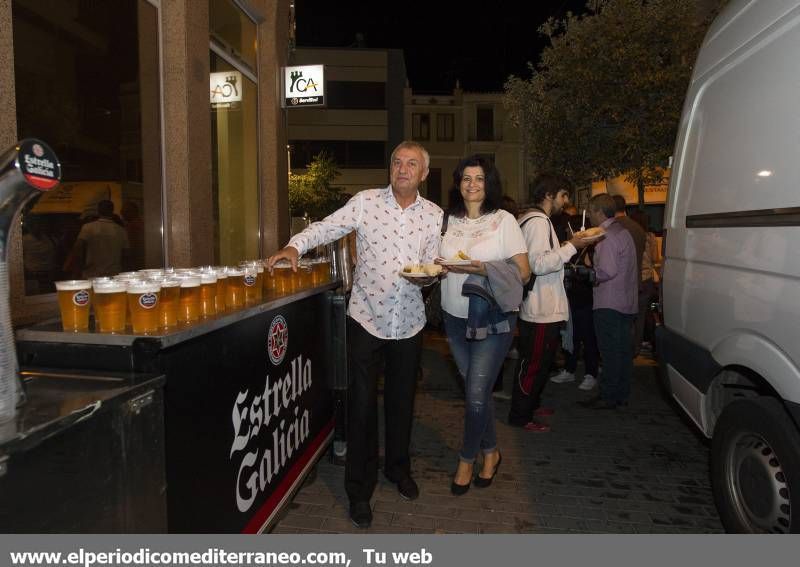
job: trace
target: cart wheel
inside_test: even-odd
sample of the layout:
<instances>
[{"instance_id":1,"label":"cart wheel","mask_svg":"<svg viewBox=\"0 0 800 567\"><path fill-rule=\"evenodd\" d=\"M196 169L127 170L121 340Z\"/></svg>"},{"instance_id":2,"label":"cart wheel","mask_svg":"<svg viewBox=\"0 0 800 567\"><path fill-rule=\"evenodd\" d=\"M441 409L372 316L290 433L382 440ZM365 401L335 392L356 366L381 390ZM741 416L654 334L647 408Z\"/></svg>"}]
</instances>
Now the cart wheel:
<instances>
[{"instance_id":1,"label":"cart wheel","mask_svg":"<svg viewBox=\"0 0 800 567\"><path fill-rule=\"evenodd\" d=\"M726 407L716 425L712 441L711 474L714 497L723 524L729 533L800 533L800 437L797 429L778 400L761 396L753 399L735 401Z\"/></svg>"}]
</instances>

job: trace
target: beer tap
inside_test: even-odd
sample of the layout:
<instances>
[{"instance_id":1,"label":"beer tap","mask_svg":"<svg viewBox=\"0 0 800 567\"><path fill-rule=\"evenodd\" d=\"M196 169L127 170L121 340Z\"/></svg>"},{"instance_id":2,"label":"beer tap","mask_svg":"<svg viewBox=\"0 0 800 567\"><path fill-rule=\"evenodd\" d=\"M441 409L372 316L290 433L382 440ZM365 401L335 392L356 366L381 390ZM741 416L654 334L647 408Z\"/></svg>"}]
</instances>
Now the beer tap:
<instances>
[{"instance_id":1,"label":"beer tap","mask_svg":"<svg viewBox=\"0 0 800 567\"><path fill-rule=\"evenodd\" d=\"M45 143L35 139L25 139L0 154L0 424L9 421L15 417L17 406L24 400L24 394L19 380L17 359L11 320L8 269L8 244L11 228L20 211L30 200L44 191L48 191L58 186L61 175L61 166L55 154Z\"/></svg>"}]
</instances>

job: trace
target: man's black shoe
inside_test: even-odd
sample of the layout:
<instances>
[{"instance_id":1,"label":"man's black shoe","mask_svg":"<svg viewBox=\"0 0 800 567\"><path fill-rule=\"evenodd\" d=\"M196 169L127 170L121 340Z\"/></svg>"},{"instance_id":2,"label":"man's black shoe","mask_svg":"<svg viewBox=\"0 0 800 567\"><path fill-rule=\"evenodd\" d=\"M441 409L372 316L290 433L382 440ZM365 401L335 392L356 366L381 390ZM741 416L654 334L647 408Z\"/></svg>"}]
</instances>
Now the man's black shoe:
<instances>
[{"instance_id":1,"label":"man's black shoe","mask_svg":"<svg viewBox=\"0 0 800 567\"><path fill-rule=\"evenodd\" d=\"M414 500L418 498L419 494L419 489L415 481L409 476L396 482L399 493L405 500Z\"/></svg>"},{"instance_id":2,"label":"man's black shoe","mask_svg":"<svg viewBox=\"0 0 800 567\"><path fill-rule=\"evenodd\" d=\"M373 517L371 508L369 502L355 502L350 505L350 518L352 522L357 528L366 529L370 527Z\"/></svg>"}]
</instances>

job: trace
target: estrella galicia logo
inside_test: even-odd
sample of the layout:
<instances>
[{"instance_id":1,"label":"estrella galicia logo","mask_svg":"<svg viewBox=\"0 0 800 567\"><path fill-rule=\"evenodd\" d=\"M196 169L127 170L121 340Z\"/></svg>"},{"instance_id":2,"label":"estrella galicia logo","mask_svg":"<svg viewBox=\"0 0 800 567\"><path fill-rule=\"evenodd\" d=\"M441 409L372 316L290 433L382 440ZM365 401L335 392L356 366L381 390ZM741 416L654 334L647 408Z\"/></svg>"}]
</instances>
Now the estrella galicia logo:
<instances>
[{"instance_id":1,"label":"estrella galicia logo","mask_svg":"<svg viewBox=\"0 0 800 567\"><path fill-rule=\"evenodd\" d=\"M245 285L249 287L251 287L255 284L257 280L255 276L248 274L246 275L245 275L243 280Z\"/></svg>"},{"instance_id":2,"label":"estrella galicia logo","mask_svg":"<svg viewBox=\"0 0 800 567\"><path fill-rule=\"evenodd\" d=\"M90 296L87 290L80 290L73 295L73 302L76 306L80 306L80 307L84 306L88 304L90 300Z\"/></svg>"},{"instance_id":3,"label":"estrella galicia logo","mask_svg":"<svg viewBox=\"0 0 800 567\"><path fill-rule=\"evenodd\" d=\"M283 360L286 354L288 347L288 323L282 315L277 315L271 323L268 334L268 352L270 360L274 366L279 365Z\"/></svg>"},{"instance_id":4,"label":"estrella galicia logo","mask_svg":"<svg viewBox=\"0 0 800 567\"><path fill-rule=\"evenodd\" d=\"M158 300L158 296L153 293L146 293L139 296L139 302L140 306L145 309L151 309L156 306Z\"/></svg>"},{"instance_id":5,"label":"estrella galicia logo","mask_svg":"<svg viewBox=\"0 0 800 567\"><path fill-rule=\"evenodd\" d=\"M290 79L291 81L289 91L291 93L297 92L305 94L310 90L317 92L317 85L313 78L303 79L303 71L294 71L290 73Z\"/></svg>"}]
</instances>

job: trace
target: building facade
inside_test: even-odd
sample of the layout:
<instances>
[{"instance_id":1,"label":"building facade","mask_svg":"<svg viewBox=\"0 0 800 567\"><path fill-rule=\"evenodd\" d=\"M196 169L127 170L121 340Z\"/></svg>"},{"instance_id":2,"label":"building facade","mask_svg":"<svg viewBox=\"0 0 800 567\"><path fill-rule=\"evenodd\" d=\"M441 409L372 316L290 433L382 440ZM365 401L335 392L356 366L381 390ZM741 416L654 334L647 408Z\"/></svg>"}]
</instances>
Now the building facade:
<instances>
[{"instance_id":1,"label":"building facade","mask_svg":"<svg viewBox=\"0 0 800 567\"><path fill-rule=\"evenodd\" d=\"M280 97L280 67L286 65L293 36L293 8L288 0L0 0L0 149L10 148L20 138L37 137L51 145L62 163L62 187L26 208L8 239L12 313L16 324L33 321L58 312L51 281L81 276L80 266L71 263L73 246L80 229L97 214L97 203L106 199L114 204L115 220L126 228L130 247L129 269L232 263L269 254L285 242L289 231L287 193L286 118Z\"/></svg>"},{"instance_id":2,"label":"building facade","mask_svg":"<svg viewBox=\"0 0 800 567\"><path fill-rule=\"evenodd\" d=\"M529 172L520 131L512 123L503 105L503 93L491 93L465 92L457 85L450 95L416 93L408 86L404 89L406 138L420 142L428 149L431 156L430 173L423 190L428 198L446 207L448 203L448 192L452 185L452 173L461 158L468 155L480 154L492 160L500 172L505 194L519 203L526 203Z\"/></svg>"},{"instance_id":3,"label":"building facade","mask_svg":"<svg viewBox=\"0 0 800 567\"><path fill-rule=\"evenodd\" d=\"M291 53L291 65L325 65L325 107L311 108L292 108L288 110L289 157L293 173L302 173L315 156L324 150L336 160L340 174L333 183L351 195L361 190L386 185L389 156L393 148L403 140L403 90L406 75L402 50L354 48L298 48Z\"/></svg>"}]
</instances>

